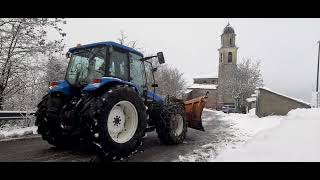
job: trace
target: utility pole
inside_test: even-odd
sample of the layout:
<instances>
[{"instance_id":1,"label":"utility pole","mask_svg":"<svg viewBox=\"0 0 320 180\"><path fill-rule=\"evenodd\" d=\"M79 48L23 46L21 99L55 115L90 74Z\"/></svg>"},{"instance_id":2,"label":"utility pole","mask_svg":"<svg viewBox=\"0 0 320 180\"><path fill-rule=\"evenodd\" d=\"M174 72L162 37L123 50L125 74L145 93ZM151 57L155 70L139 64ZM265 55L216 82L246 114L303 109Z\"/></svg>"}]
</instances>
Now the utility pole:
<instances>
[{"instance_id":1,"label":"utility pole","mask_svg":"<svg viewBox=\"0 0 320 180\"><path fill-rule=\"evenodd\" d=\"M319 68L320 54L320 41L318 41L319 46L318 55L318 61L317 72L317 76L316 91L316 107L319 107L319 90L318 92L319 84Z\"/></svg>"}]
</instances>

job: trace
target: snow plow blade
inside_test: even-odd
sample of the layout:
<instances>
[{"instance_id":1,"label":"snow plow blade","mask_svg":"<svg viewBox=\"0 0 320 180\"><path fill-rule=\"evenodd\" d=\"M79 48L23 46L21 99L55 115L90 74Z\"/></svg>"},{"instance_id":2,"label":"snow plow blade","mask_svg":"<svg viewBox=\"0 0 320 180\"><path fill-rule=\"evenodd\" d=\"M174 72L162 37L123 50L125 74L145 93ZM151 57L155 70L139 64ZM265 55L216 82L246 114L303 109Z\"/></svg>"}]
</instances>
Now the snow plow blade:
<instances>
[{"instance_id":1,"label":"snow plow blade","mask_svg":"<svg viewBox=\"0 0 320 180\"><path fill-rule=\"evenodd\" d=\"M206 103L207 96L200 96L202 97L195 98L184 102L185 109L187 117L188 127L198 130L204 131L203 125L202 124L202 120L201 116Z\"/></svg>"}]
</instances>

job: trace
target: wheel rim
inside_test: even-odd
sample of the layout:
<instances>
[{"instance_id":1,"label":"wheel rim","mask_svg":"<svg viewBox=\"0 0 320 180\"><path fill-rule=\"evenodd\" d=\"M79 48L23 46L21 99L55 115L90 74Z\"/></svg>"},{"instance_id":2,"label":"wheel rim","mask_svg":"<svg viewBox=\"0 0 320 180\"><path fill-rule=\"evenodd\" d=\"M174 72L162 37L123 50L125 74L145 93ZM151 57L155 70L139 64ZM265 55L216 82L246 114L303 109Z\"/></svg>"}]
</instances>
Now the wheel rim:
<instances>
[{"instance_id":1,"label":"wheel rim","mask_svg":"<svg viewBox=\"0 0 320 180\"><path fill-rule=\"evenodd\" d=\"M176 115L172 115L173 121L172 120L173 124L174 133L177 137L178 136L182 133L183 129L183 117L179 114L174 114Z\"/></svg>"},{"instance_id":2,"label":"wheel rim","mask_svg":"<svg viewBox=\"0 0 320 180\"><path fill-rule=\"evenodd\" d=\"M125 143L129 141L134 135L137 129L138 125L138 115L137 111L135 107L131 102L127 101L121 101L114 105L109 114L107 123L109 135L113 140L114 141L118 143Z\"/></svg>"}]
</instances>

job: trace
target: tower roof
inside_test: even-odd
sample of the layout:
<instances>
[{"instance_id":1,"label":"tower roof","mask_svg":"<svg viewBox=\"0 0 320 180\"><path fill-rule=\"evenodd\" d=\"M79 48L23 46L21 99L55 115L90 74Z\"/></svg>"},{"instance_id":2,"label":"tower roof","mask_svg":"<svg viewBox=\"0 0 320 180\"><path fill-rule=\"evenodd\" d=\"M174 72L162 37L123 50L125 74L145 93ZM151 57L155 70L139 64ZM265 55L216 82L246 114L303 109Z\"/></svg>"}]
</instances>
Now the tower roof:
<instances>
[{"instance_id":1,"label":"tower roof","mask_svg":"<svg viewBox=\"0 0 320 180\"><path fill-rule=\"evenodd\" d=\"M233 26L232 28L229 22L225 28L224 27L223 34L234 34L235 32L233 28Z\"/></svg>"}]
</instances>

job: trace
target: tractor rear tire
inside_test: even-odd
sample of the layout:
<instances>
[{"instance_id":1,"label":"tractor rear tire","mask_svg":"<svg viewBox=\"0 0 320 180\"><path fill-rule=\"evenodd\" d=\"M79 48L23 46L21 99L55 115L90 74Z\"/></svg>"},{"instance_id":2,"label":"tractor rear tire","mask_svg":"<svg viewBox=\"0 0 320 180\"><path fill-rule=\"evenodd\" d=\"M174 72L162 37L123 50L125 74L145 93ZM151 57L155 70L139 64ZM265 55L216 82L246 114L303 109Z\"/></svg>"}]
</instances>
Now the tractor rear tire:
<instances>
[{"instance_id":1,"label":"tractor rear tire","mask_svg":"<svg viewBox=\"0 0 320 180\"><path fill-rule=\"evenodd\" d=\"M92 99L89 103L89 106L82 117L84 122L89 117L92 122L91 135L92 141L96 148L98 153L98 157L103 161L109 161L118 160L122 158L126 158L135 151L142 143L142 139L145 134L147 122L146 119L147 118L145 106L141 98L132 88L126 87L114 87L101 95Z\"/></svg>"},{"instance_id":2,"label":"tractor rear tire","mask_svg":"<svg viewBox=\"0 0 320 180\"><path fill-rule=\"evenodd\" d=\"M61 127L59 121L60 116L59 116L61 108L65 103L65 99L62 94L50 94L45 97L41 103L39 103L37 112L36 113L36 126L38 126L38 134L40 134L41 135L43 140L45 140L50 144L62 149L69 148L73 146L75 142L70 136L70 135L63 134L62 128Z\"/></svg>"},{"instance_id":3,"label":"tractor rear tire","mask_svg":"<svg viewBox=\"0 0 320 180\"><path fill-rule=\"evenodd\" d=\"M161 115L160 121L159 121L157 126L156 131L160 140L160 142L166 145L174 145L182 143L186 137L187 127L186 115L184 109L183 104L178 104L178 105L170 107L168 107L164 106Z\"/></svg>"}]
</instances>

